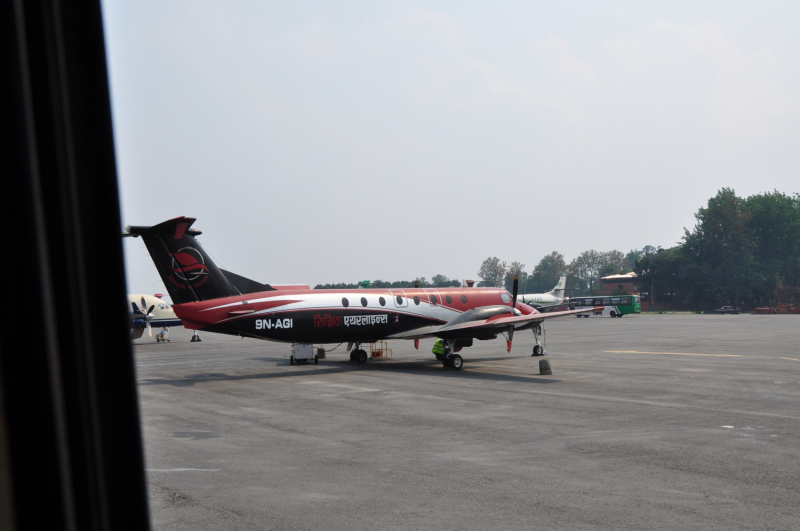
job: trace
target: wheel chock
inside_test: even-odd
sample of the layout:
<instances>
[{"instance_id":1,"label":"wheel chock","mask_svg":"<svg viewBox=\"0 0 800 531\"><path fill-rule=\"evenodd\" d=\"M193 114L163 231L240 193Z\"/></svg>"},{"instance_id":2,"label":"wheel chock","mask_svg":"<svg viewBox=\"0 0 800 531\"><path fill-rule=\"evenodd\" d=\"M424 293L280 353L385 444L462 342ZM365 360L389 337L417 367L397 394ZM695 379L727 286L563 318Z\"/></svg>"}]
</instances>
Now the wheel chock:
<instances>
[{"instance_id":1,"label":"wheel chock","mask_svg":"<svg viewBox=\"0 0 800 531\"><path fill-rule=\"evenodd\" d=\"M540 360L539 363L540 375L552 375L552 371L551 366L549 360L545 358Z\"/></svg>"}]
</instances>

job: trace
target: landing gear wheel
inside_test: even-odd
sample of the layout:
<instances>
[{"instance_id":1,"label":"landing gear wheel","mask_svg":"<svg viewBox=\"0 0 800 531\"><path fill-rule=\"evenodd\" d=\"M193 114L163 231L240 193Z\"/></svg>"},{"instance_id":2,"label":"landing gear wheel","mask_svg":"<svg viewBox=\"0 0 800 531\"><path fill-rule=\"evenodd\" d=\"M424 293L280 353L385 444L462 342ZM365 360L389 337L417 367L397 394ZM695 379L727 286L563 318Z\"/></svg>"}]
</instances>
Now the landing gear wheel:
<instances>
[{"instance_id":1,"label":"landing gear wheel","mask_svg":"<svg viewBox=\"0 0 800 531\"><path fill-rule=\"evenodd\" d=\"M314 364L317 365L318 365L319 358L318 355L315 355L314 358Z\"/></svg>"},{"instance_id":2,"label":"landing gear wheel","mask_svg":"<svg viewBox=\"0 0 800 531\"><path fill-rule=\"evenodd\" d=\"M450 365L454 370L459 371L463 369L463 358L457 354L452 354L449 359Z\"/></svg>"},{"instance_id":3,"label":"landing gear wheel","mask_svg":"<svg viewBox=\"0 0 800 531\"><path fill-rule=\"evenodd\" d=\"M367 355L366 351L362 350L358 350L356 356L357 354L357 362L360 363L366 363L367 359Z\"/></svg>"},{"instance_id":4,"label":"landing gear wheel","mask_svg":"<svg viewBox=\"0 0 800 531\"><path fill-rule=\"evenodd\" d=\"M349 353L350 361L356 362L356 352L358 352L354 350Z\"/></svg>"},{"instance_id":5,"label":"landing gear wheel","mask_svg":"<svg viewBox=\"0 0 800 531\"><path fill-rule=\"evenodd\" d=\"M450 359L444 358L442 360L443 367L446 368L450 367L452 366L451 361Z\"/></svg>"},{"instance_id":6,"label":"landing gear wheel","mask_svg":"<svg viewBox=\"0 0 800 531\"><path fill-rule=\"evenodd\" d=\"M532 356L532 357L541 356L543 353L543 349L541 345L537 344L533 347Z\"/></svg>"},{"instance_id":7,"label":"landing gear wheel","mask_svg":"<svg viewBox=\"0 0 800 531\"><path fill-rule=\"evenodd\" d=\"M290 365L294 365L295 362L294 357L292 354L290 357Z\"/></svg>"}]
</instances>

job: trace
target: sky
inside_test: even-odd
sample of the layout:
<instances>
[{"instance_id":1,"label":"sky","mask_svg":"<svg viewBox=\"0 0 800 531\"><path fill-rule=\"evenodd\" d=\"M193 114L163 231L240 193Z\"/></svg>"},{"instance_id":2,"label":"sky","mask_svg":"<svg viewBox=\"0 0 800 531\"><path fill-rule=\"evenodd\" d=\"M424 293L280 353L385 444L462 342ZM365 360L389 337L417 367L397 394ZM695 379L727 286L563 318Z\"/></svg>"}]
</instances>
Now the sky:
<instances>
[{"instance_id":1,"label":"sky","mask_svg":"<svg viewBox=\"0 0 800 531\"><path fill-rule=\"evenodd\" d=\"M674 246L694 223L694 213L722 187L732 187L741 197L776 189L789 195L800 190L800 3L719 1L619 2L396 2L136 1L103 0L103 5L123 225L149 225L182 215L196 217L204 247L222 267L261 282L307 284L408 279L439 274L458 279L474 278L484 258L523 262L529 272L545 254L559 250L569 261L583 251ZM151 293L165 290L141 239L124 239L129 293Z\"/></svg>"}]
</instances>

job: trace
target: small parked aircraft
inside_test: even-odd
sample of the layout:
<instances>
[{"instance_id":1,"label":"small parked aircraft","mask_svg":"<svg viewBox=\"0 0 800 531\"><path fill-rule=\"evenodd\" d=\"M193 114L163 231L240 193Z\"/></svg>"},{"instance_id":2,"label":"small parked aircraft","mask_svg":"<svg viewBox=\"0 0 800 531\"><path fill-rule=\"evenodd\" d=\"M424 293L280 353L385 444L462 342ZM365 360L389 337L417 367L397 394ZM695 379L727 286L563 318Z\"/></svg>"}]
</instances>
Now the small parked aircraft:
<instances>
[{"instance_id":1,"label":"small parked aircraft","mask_svg":"<svg viewBox=\"0 0 800 531\"><path fill-rule=\"evenodd\" d=\"M458 353L462 348L472 346L473 339L488 340L504 334L510 352L515 331L532 330L536 340L533 355L542 355L541 326L546 319L592 312L593 308L542 314L532 307L517 301L518 279L513 282L513 294L504 289L488 287L320 290L263 284L219 268L195 238L202 233L191 227L195 218L180 217L152 226L128 226L124 235L142 238L174 302L173 309L186 328L298 344L347 342L352 360L362 363L368 359L360 344L390 339L411 339L418 349L420 339L434 337L443 339L447 347L443 365L460 370L464 361Z\"/></svg>"},{"instance_id":2,"label":"small parked aircraft","mask_svg":"<svg viewBox=\"0 0 800 531\"><path fill-rule=\"evenodd\" d=\"M533 307L539 309L543 309L561 305L565 299L565 294L566 276L562 275L554 288L549 293L522 294L518 297L520 301Z\"/></svg>"},{"instance_id":3,"label":"small parked aircraft","mask_svg":"<svg viewBox=\"0 0 800 531\"><path fill-rule=\"evenodd\" d=\"M174 326L182 326L182 321L178 318L170 305L162 299L162 294L149 295L143 294L127 294L131 327L131 339L140 339L146 329L149 336L152 337L152 327L168 328ZM158 336L156 340L160 340L162 336Z\"/></svg>"}]
</instances>

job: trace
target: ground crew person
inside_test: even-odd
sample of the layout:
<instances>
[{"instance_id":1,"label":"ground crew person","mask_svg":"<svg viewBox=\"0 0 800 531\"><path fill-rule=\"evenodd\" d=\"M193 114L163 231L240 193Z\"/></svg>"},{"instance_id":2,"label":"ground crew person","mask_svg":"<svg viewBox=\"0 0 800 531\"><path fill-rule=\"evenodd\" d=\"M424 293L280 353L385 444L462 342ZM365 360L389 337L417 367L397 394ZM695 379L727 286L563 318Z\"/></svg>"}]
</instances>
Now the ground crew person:
<instances>
[{"instance_id":1,"label":"ground crew person","mask_svg":"<svg viewBox=\"0 0 800 531\"><path fill-rule=\"evenodd\" d=\"M436 356L437 360L443 360L445 356L446 351L446 347L444 341L440 338L434 345L432 349L432 353Z\"/></svg>"}]
</instances>

